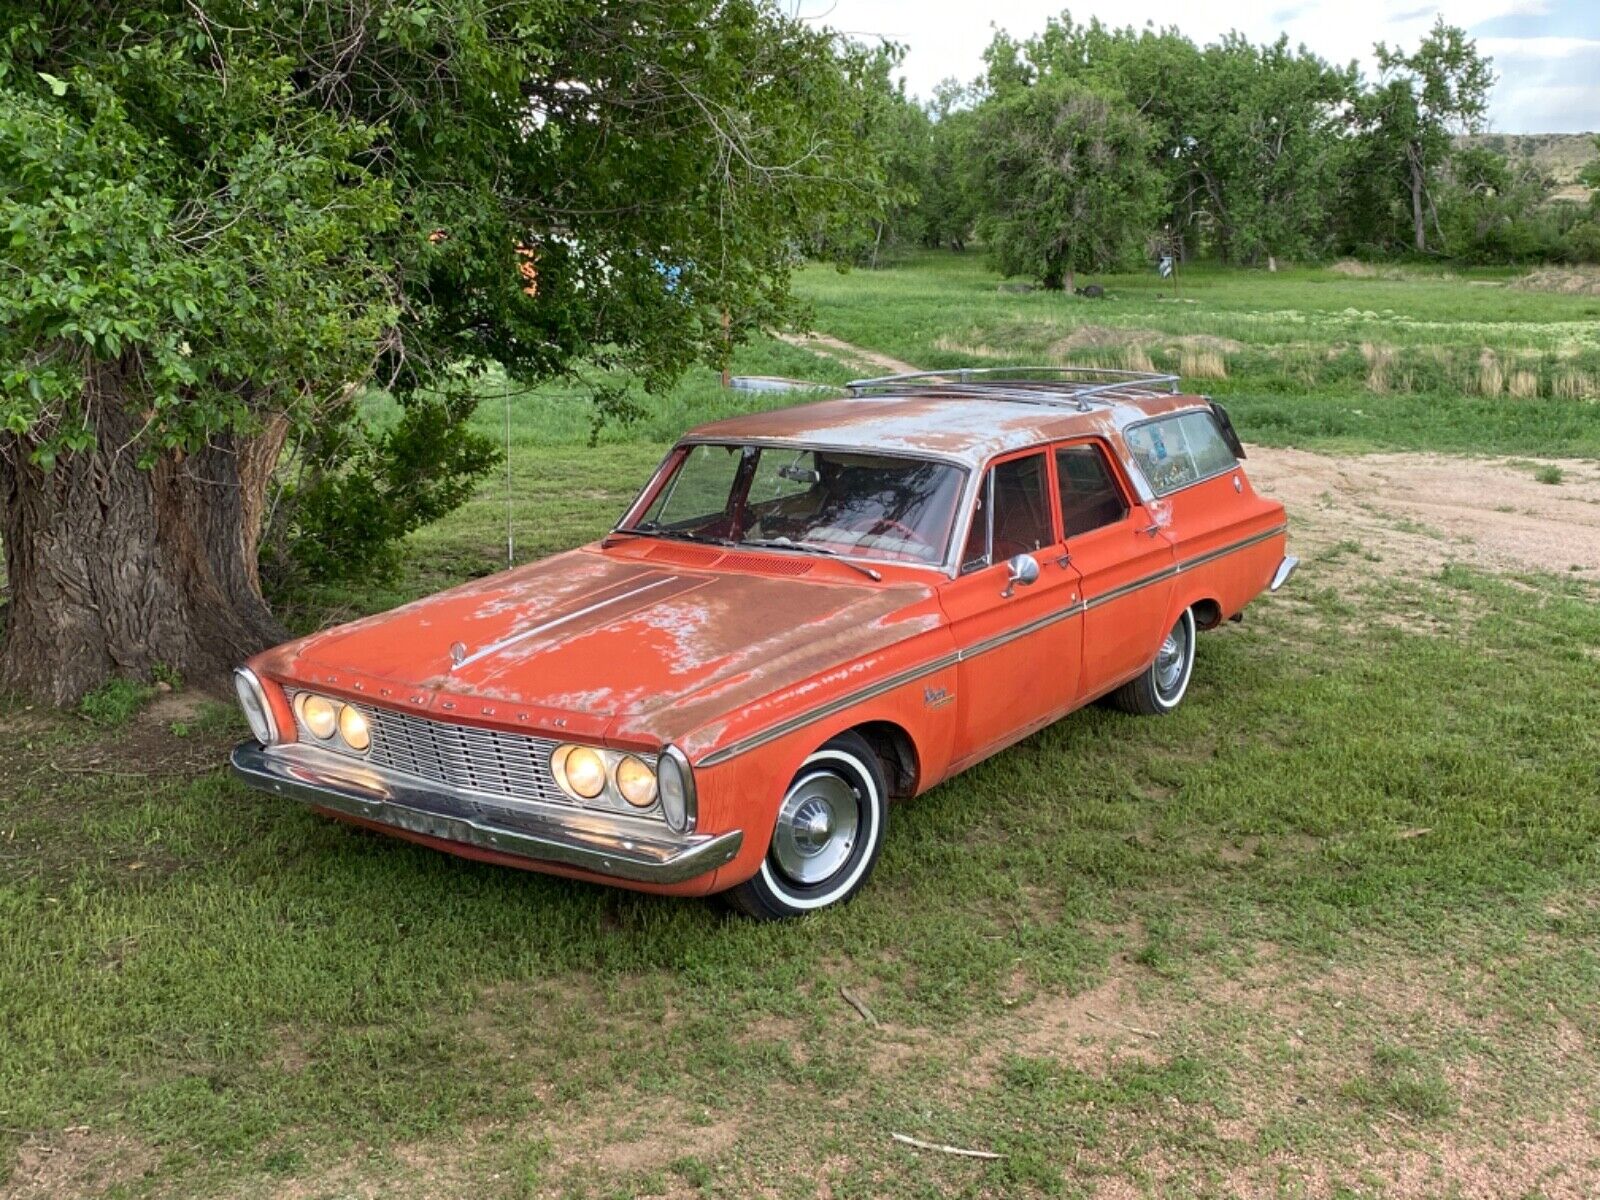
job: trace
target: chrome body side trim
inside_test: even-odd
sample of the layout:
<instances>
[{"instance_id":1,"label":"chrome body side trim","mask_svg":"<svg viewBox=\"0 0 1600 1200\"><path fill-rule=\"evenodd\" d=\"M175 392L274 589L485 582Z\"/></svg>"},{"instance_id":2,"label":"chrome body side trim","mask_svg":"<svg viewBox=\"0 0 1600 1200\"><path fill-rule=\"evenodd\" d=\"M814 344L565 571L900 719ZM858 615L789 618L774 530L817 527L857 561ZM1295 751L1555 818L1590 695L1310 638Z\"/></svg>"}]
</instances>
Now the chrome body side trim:
<instances>
[{"instance_id":1,"label":"chrome body side trim","mask_svg":"<svg viewBox=\"0 0 1600 1200\"><path fill-rule=\"evenodd\" d=\"M1280 563L1274 574L1269 586L1269 590L1275 592L1285 585L1295 572L1299 565L1300 561L1296 556L1286 556Z\"/></svg>"},{"instance_id":2,"label":"chrome body side trim","mask_svg":"<svg viewBox=\"0 0 1600 1200\"><path fill-rule=\"evenodd\" d=\"M1176 566L1179 572L1187 571L1238 551L1260 543L1287 532L1287 523L1282 523L1244 539L1182 561Z\"/></svg>"},{"instance_id":3,"label":"chrome body side trim","mask_svg":"<svg viewBox=\"0 0 1600 1200\"><path fill-rule=\"evenodd\" d=\"M268 749L251 740L236 745L230 760L235 775L251 787L313 806L407 832L630 881L667 884L689 881L733 860L742 844L743 832L678 837L666 833L660 822L641 822L583 810L560 814L499 809L477 797L434 786L422 786L313 748L290 745Z\"/></svg>"},{"instance_id":4,"label":"chrome body side trim","mask_svg":"<svg viewBox=\"0 0 1600 1200\"><path fill-rule=\"evenodd\" d=\"M815 721L823 719L960 662L966 661L1058 622L1080 614L1143 588L1286 532L1288 524L1282 523L1267 530L1122 585L1087 601L1081 601L922 665L904 670L886 679L785 719L769 728L747 736L711 753L701 760L702 767L715 766L786 735Z\"/></svg>"}]
</instances>

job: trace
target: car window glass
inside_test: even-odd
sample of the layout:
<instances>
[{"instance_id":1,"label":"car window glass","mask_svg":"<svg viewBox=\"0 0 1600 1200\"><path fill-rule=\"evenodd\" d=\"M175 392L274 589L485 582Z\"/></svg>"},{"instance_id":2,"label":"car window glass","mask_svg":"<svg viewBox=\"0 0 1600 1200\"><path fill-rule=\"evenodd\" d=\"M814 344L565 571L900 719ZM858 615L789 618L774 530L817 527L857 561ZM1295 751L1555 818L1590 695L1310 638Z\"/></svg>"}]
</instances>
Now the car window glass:
<instances>
[{"instance_id":1,"label":"car window glass","mask_svg":"<svg viewBox=\"0 0 1600 1200\"><path fill-rule=\"evenodd\" d=\"M935 565L944 561L966 476L958 465L897 455L799 448L702 444L690 448L674 467L670 478L631 530L643 533L667 533L704 540Z\"/></svg>"},{"instance_id":2,"label":"car window glass","mask_svg":"<svg viewBox=\"0 0 1600 1200\"><path fill-rule=\"evenodd\" d=\"M680 466L644 515L643 522L666 528L686 528L721 516L726 512L734 481L741 463L740 447L704 444L691 447Z\"/></svg>"},{"instance_id":3,"label":"car window glass","mask_svg":"<svg viewBox=\"0 0 1600 1200\"><path fill-rule=\"evenodd\" d=\"M751 480L748 503L754 509L814 494L821 481L821 475L816 466L814 452L809 450L793 451L767 450L761 454Z\"/></svg>"},{"instance_id":4,"label":"car window glass","mask_svg":"<svg viewBox=\"0 0 1600 1200\"><path fill-rule=\"evenodd\" d=\"M1033 552L1054 541L1048 490L1048 478L1045 455L1040 453L998 464L993 470L993 503L994 507L991 563L1001 561L1018 554Z\"/></svg>"},{"instance_id":5,"label":"car window glass","mask_svg":"<svg viewBox=\"0 0 1600 1200\"><path fill-rule=\"evenodd\" d=\"M1141 471L1157 495L1163 495L1232 468L1237 462L1210 412L1190 412L1149 422L1129 429L1126 434L1127 444Z\"/></svg>"},{"instance_id":6,"label":"car window glass","mask_svg":"<svg viewBox=\"0 0 1600 1200\"><path fill-rule=\"evenodd\" d=\"M1097 445L1085 444L1058 448L1056 452L1058 487L1064 535L1069 538L1121 520L1129 510L1111 472L1103 451Z\"/></svg>"}]
</instances>

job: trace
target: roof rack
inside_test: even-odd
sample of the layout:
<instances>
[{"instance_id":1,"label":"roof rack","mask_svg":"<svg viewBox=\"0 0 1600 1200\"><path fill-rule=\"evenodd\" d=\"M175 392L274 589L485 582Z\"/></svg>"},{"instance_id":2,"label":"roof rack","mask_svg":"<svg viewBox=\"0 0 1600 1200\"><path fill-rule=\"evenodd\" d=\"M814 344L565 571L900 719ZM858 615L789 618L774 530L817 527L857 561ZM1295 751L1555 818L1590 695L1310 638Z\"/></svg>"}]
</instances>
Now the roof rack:
<instances>
[{"instance_id":1,"label":"roof rack","mask_svg":"<svg viewBox=\"0 0 1600 1200\"><path fill-rule=\"evenodd\" d=\"M854 396L934 393L955 397L981 398L1060 406L1070 404L1082 411L1089 411L1091 398L1112 398L1111 393L1135 390L1146 393L1157 387L1176 395L1180 377L1172 374L1087 367L1024 367L970 368L906 373L852 381L845 386Z\"/></svg>"}]
</instances>

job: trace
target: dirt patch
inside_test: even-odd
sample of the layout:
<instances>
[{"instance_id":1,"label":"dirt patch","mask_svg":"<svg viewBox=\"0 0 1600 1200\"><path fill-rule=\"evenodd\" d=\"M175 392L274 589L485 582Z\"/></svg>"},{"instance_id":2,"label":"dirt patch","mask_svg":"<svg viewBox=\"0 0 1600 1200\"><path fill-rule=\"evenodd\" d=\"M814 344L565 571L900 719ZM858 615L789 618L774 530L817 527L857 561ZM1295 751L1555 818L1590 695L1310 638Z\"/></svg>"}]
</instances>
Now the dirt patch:
<instances>
[{"instance_id":1,"label":"dirt patch","mask_svg":"<svg viewBox=\"0 0 1600 1200\"><path fill-rule=\"evenodd\" d=\"M1573 295L1600 296L1600 270L1573 268L1546 268L1533 271L1511 283L1514 289Z\"/></svg>"},{"instance_id":2,"label":"dirt patch","mask_svg":"<svg viewBox=\"0 0 1600 1200\"><path fill-rule=\"evenodd\" d=\"M1375 278L1378 274L1378 270L1370 264L1353 259L1341 259L1330 265L1329 271L1334 274L1347 277L1358 278Z\"/></svg>"},{"instance_id":3,"label":"dirt patch","mask_svg":"<svg viewBox=\"0 0 1600 1200\"><path fill-rule=\"evenodd\" d=\"M15 1166L0 1193L7 1200L40 1200L97 1194L119 1186L129 1187L155 1167L159 1158L153 1150L127 1137L80 1128L49 1136L29 1138L17 1151Z\"/></svg>"},{"instance_id":4,"label":"dirt patch","mask_svg":"<svg viewBox=\"0 0 1600 1200\"><path fill-rule=\"evenodd\" d=\"M803 334L777 333L775 337L789 345L821 354L843 364L851 370L863 370L865 374L900 374L916 372L919 368L900 360L876 351L856 346L830 335L812 331Z\"/></svg>"},{"instance_id":5,"label":"dirt patch","mask_svg":"<svg viewBox=\"0 0 1600 1200\"><path fill-rule=\"evenodd\" d=\"M639 1139L610 1142L597 1150L587 1159L591 1164L607 1172L632 1173L657 1169L689 1154L702 1158L717 1156L731 1148L738 1139L740 1128L737 1122L729 1120L703 1126L671 1125L668 1129L654 1131Z\"/></svg>"},{"instance_id":6,"label":"dirt patch","mask_svg":"<svg viewBox=\"0 0 1600 1200\"><path fill-rule=\"evenodd\" d=\"M1584 461L1477 459L1412 453L1338 457L1291 449L1249 448L1247 471L1257 490L1280 499L1289 510L1292 543L1325 552L1348 541L1360 549L1350 560L1355 573L1414 577L1436 571L1448 562L1463 562L1490 570L1552 572L1592 580L1600 579L1600 464ZM1554 485L1538 482L1536 470L1559 465L1562 482Z\"/></svg>"},{"instance_id":7,"label":"dirt patch","mask_svg":"<svg viewBox=\"0 0 1600 1200\"><path fill-rule=\"evenodd\" d=\"M1100 1068L1117 1059L1153 1060L1165 1020L1139 1002L1127 971L1117 969L1096 987L1074 995L1054 994L1040 996L1016 1012L1017 1031L1006 1043L1003 1050L1028 1057L1050 1058L1084 1068Z\"/></svg>"}]
</instances>

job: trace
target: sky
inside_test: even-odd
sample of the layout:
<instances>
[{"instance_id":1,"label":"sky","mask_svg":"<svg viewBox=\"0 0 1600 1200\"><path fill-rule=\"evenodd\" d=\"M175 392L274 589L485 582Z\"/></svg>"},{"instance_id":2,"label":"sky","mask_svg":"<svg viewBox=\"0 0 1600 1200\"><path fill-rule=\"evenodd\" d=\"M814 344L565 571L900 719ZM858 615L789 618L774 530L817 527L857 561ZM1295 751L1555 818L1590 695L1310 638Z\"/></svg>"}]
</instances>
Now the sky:
<instances>
[{"instance_id":1,"label":"sky","mask_svg":"<svg viewBox=\"0 0 1600 1200\"><path fill-rule=\"evenodd\" d=\"M1375 0L1107 0L787 0L792 11L862 38L887 37L908 47L902 72L910 91L926 98L939 81L952 75L966 82L981 73L981 54L996 25L1021 39L1042 29L1047 18L1069 8L1075 20L1086 22L1093 16L1113 26L1175 25L1201 45L1235 28L1257 42L1274 40L1281 33L1337 64L1357 59L1369 78L1375 73L1370 50L1378 40L1412 50L1440 14L1476 39L1480 51L1492 57L1499 80L1490 98L1489 129L1500 133L1600 132L1600 0L1437 0L1433 3Z\"/></svg>"}]
</instances>

